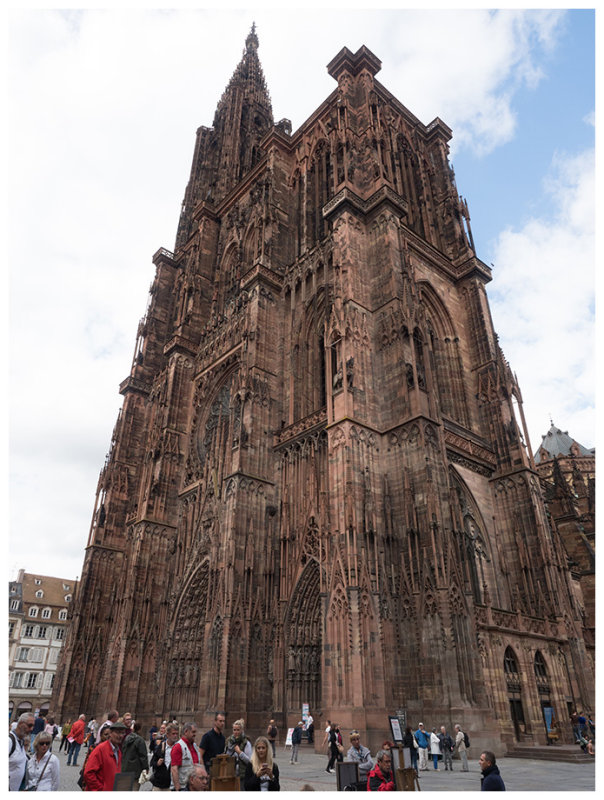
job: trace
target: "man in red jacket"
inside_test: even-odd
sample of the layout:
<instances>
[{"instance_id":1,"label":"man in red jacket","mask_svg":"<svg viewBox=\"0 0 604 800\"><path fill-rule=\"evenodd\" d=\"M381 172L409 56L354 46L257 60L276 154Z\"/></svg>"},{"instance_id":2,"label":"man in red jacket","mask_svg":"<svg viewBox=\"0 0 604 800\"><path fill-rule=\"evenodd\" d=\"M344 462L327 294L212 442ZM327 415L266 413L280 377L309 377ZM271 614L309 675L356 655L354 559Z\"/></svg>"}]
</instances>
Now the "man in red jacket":
<instances>
[{"instance_id":1,"label":"man in red jacket","mask_svg":"<svg viewBox=\"0 0 604 800\"><path fill-rule=\"evenodd\" d=\"M85 725L85 715L81 714L78 719L73 724L69 735L70 743L68 754L67 766L77 766L77 760L80 749L84 739Z\"/></svg>"},{"instance_id":2,"label":"man in red jacket","mask_svg":"<svg viewBox=\"0 0 604 800\"><path fill-rule=\"evenodd\" d=\"M367 787L367 791L395 791L394 777L391 768L391 758L390 751L381 749L377 754L377 765L368 773Z\"/></svg>"},{"instance_id":3,"label":"man in red jacket","mask_svg":"<svg viewBox=\"0 0 604 800\"><path fill-rule=\"evenodd\" d=\"M110 726L110 739L97 745L90 754L87 760L83 778L86 791L112 791L116 774L121 771L122 756L121 745L127 730L126 726L119 721Z\"/></svg>"}]
</instances>

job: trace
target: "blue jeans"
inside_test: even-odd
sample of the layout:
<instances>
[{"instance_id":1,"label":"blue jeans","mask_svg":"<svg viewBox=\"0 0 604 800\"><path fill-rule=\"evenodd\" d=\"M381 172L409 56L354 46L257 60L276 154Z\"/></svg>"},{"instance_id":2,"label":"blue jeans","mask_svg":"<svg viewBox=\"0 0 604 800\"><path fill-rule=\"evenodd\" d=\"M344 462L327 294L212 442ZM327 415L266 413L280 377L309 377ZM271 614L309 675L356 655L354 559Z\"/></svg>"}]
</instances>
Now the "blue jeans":
<instances>
[{"instance_id":1,"label":"blue jeans","mask_svg":"<svg viewBox=\"0 0 604 800\"><path fill-rule=\"evenodd\" d=\"M438 770L438 754L432 754L434 769L437 770Z\"/></svg>"},{"instance_id":2,"label":"blue jeans","mask_svg":"<svg viewBox=\"0 0 604 800\"><path fill-rule=\"evenodd\" d=\"M70 745L68 755L67 765L72 765L76 766L78 757L80 751L81 745L74 740ZM73 756L73 762L71 761Z\"/></svg>"}]
</instances>

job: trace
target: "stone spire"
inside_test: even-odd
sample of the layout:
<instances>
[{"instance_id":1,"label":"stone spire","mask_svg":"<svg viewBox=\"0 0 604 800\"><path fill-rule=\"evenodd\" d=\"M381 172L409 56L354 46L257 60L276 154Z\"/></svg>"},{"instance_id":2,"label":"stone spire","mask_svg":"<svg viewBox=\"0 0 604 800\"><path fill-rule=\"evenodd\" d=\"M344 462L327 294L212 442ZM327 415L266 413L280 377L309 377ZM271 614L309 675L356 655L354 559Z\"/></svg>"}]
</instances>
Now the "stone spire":
<instances>
[{"instance_id":1,"label":"stone spire","mask_svg":"<svg viewBox=\"0 0 604 800\"><path fill-rule=\"evenodd\" d=\"M254 23L246 39L242 57L221 97L216 110L212 128L199 127L189 184L186 191L177 238L177 246L184 244L189 234L192 210L201 200L215 206L259 162L263 153L258 143L273 125L272 106L258 55L259 42Z\"/></svg>"}]
</instances>

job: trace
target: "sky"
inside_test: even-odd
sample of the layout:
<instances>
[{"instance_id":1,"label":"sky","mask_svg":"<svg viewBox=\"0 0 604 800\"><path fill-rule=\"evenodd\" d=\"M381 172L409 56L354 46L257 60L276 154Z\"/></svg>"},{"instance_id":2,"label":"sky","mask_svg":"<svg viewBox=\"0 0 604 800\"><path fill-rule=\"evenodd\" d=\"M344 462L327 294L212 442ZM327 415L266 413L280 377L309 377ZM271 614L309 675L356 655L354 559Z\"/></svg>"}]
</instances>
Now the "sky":
<instances>
[{"instance_id":1,"label":"sky","mask_svg":"<svg viewBox=\"0 0 604 800\"><path fill-rule=\"evenodd\" d=\"M363 43L383 61L377 79L426 125L438 116L452 128L451 155L459 193L468 201L477 255L494 270L488 289L494 323L505 355L520 384L533 450L553 422L587 447L595 446L595 180L594 15L592 10L433 10L337 8L274 9L239 5L239 9L188 9L12 10L8 16L7 160L8 166L6 363L9 376L7 485L8 577L14 580L18 569L72 579L80 575L98 481L121 402L117 387L130 371L138 322L144 314L154 271L151 256L161 247L172 250L198 126L211 126L216 106L241 56L252 22L256 22L260 56L276 119L289 118L295 131L336 87L325 66L344 45L355 52Z\"/></svg>"}]
</instances>

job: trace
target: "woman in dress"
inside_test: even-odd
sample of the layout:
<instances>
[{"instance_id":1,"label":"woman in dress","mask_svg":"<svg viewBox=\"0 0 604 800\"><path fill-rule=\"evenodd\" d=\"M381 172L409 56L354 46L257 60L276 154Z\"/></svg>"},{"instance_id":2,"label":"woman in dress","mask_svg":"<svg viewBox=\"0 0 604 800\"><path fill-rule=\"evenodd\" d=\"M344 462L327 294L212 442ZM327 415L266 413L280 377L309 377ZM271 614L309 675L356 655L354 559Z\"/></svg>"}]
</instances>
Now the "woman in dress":
<instances>
[{"instance_id":1,"label":"woman in dress","mask_svg":"<svg viewBox=\"0 0 604 800\"><path fill-rule=\"evenodd\" d=\"M38 734L34 740L34 754L27 763L26 776L27 780L26 791L59 791L60 765L57 756L51 753L52 736L44 731Z\"/></svg>"},{"instance_id":2,"label":"woman in dress","mask_svg":"<svg viewBox=\"0 0 604 800\"><path fill-rule=\"evenodd\" d=\"M242 718L234 722L232 728L234 733L227 739L224 752L228 755L236 758L236 774L239 776L241 784L241 790L245 790L243 786L246 765L251 761L253 751L251 741L244 735L244 722Z\"/></svg>"},{"instance_id":3,"label":"woman in dress","mask_svg":"<svg viewBox=\"0 0 604 800\"><path fill-rule=\"evenodd\" d=\"M250 762L246 766L244 785L245 791L280 791L279 776L279 770L277 765L273 761L269 741L266 737L262 736L255 741Z\"/></svg>"}]
</instances>

